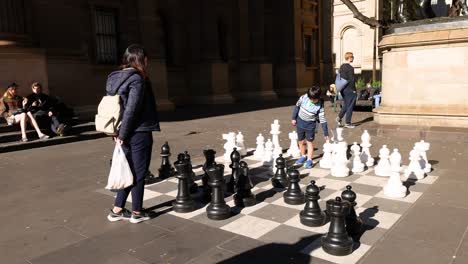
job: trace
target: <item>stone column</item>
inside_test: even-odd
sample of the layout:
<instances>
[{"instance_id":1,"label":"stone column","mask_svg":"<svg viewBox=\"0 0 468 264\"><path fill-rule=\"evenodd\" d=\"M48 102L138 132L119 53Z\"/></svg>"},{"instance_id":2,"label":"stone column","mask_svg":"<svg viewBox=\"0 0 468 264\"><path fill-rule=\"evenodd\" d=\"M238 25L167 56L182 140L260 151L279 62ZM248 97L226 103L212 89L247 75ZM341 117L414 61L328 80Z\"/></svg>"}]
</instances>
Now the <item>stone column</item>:
<instances>
[{"instance_id":1,"label":"stone column","mask_svg":"<svg viewBox=\"0 0 468 264\"><path fill-rule=\"evenodd\" d=\"M161 20L157 13L157 7L158 1L152 0L138 0L138 7L140 32L140 36L142 44L147 50L149 58L149 76L152 82L153 88L158 106L158 110L162 110L165 111L174 109L174 105L168 98L167 70L165 61L162 54L162 33Z\"/></svg>"},{"instance_id":2,"label":"stone column","mask_svg":"<svg viewBox=\"0 0 468 264\"><path fill-rule=\"evenodd\" d=\"M216 1L210 0L205 0L200 3L199 9L192 9L194 13L193 15L196 20L200 21L200 56L198 60L194 60L196 56L192 56L192 61L190 69L190 77L191 103L210 104L221 104L234 102L234 100L230 92L229 79L229 73L228 62L222 60L219 49L218 24L223 16L219 15ZM230 22L227 18L224 22L227 28ZM191 41L196 40L192 38Z\"/></svg>"},{"instance_id":3,"label":"stone column","mask_svg":"<svg viewBox=\"0 0 468 264\"><path fill-rule=\"evenodd\" d=\"M305 67L303 59L302 20L301 0L292 0L288 1L277 1L274 7L276 28L278 30L276 38L278 42L274 45L278 53L277 58L277 63L275 66L275 85L277 93L282 96L296 96L305 92L304 81Z\"/></svg>"},{"instance_id":4,"label":"stone column","mask_svg":"<svg viewBox=\"0 0 468 264\"><path fill-rule=\"evenodd\" d=\"M264 0L251 1L247 0L239 0L239 41L240 53L239 76L239 86L237 95L241 98L260 100L270 100L277 99L277 96L273 89L273 73L272 64L266 60L265 47L265 38L264 27L265 23L264 18Z\"/></svg>"}]
</instances>

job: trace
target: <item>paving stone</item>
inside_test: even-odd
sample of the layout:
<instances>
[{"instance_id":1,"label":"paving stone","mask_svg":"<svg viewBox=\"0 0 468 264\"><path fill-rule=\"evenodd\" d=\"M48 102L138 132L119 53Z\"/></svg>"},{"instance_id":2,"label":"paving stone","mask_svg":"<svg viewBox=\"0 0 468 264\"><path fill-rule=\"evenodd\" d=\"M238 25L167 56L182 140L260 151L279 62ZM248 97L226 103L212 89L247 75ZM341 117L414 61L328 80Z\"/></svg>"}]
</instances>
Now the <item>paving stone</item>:
<instances>
[{"instance_id":1,"label":"paving stone","mask_svg":"<svg viewBox=\"0 0 468 264\"><path fill-rule=\"evenodd\" d=\"M234 237L236 235L229 232L227 232L201 224L195 223L194 224L178 230L165 236L157 238L134 249L130 254L148 263L156 263L160 262L177 264L178 263L185 263L197 256L201 256L206 252L220 244Z\"/></svg>"},{"instance_id":2,"label":"paving stone","mask_svg":"<svg viewBox=\"0 0 468 264\"><path fill-rule=\"evenodd\" d=\"M220 248L225 249L229 251L237 253L241 253L260 246L264 245L266 243L261 242L261 241L243 236L238 235L227 241L217 246Z\"/></svg>"},{"instance_id":3,"label":"paving stone","mask_svg":"<svg viewBox=\"0 0 468 264\"><path fill-rule=\"evenodd\" d=\"M283 223L288 220L292 217L298 214L298 211L296 210L280 206L270 204L266 206L250 214L250 215L280 223Z\"/></svg>"},{"instance_id":4,"label":"paving stone","mask_svg":"<svg viewBox=\"0 0 468 264\"><path fill-rule=\"evenodd\" d=\"M199 256L188 261L187 264L201 264L214 263L218 263L225 260L230 258L236 255L235 253L216 247L205 252Z\"/></svg>"},{"instance_id":5,"label":"paving stone","mask_svg":"<svg viewBox=\"0 0 468 264\"><path fill-rule=\"evenodd\" d=\"M289 226L282 225L269 232L258 239L266 243L277 243L290 244L291 250L297 252L301 250L311 243L316 239L320 239L322 236L322 234L319 234Z\"/></svg>"},{"instance_id":6,"label":"paving stone","mask_svg":"<svg viewBox=\"0 0 468 264\"><path fill-rule=\"evenodd\" d=\"M402 214L406 212L412 205L411 203L402 202L376 197L375 196L361 206L363 207L369 208L373 207L377 208L379 210L390 212L398 214Z\"/></svg>"}]
</instances>

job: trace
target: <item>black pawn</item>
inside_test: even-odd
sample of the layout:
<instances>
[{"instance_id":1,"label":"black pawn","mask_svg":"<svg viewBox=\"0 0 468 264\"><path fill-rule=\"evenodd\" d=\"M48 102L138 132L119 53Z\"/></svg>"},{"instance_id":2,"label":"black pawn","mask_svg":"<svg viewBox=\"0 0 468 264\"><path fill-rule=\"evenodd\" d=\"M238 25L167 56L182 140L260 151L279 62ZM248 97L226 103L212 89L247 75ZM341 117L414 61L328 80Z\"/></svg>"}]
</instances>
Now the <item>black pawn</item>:
<instances>
[{"instance_id":1,"label":"black pawn","mask_svg":"<svg viewBox=\"0 0 468 264\"><path fill-rule=\"evenodd\" d=\"M249 169L247 163L241 160L240 165L240 172L239 177L236 183L236 193L234 196L234 201L236 206L241 207L247 207L255 205L256 203L255 195L251 192L253 185L249 176Z\"/></svg>"},{"instance_id":2,"label":"black pawn","mask_svg":"<svg viewBox=\"0 0 468 264\"><path fill-rule=\"evenodd\" d=\"M303 204L305 201L304 193L302 191L299 186L300 176L299 171L295 169L291 169L288 173L289 173L289 183L287 191L283 194L284 202L288 204L294 205Z\"/></svg>"},{"instance_id":3,"label":"black pawn","mask_svg":"<svg viewBox=\"0 0 468 264\"><path fill-rule=\"evenodd\" d=\"M175 212L180 213L185 213L193 211L195 209L194 202L189 192L188 182L190 175L190 168L189 163L184 160L178 161L174 163L177 170L178 175L175 177L179 179L178 186L178 192L175 200L173 203L173 208Z\"/></svg>"},{"instance_id":4,"label":"black pawn","mask_svg":"<svg viewBox=\"0 0 468 264\"><path fill-rule=\"evenodd\" d=\"M185 151L183 155L184 155L184 159L189 165L189 185L190 193L197 193L198 191L198 186L195 182L194 179L196 176L193 170L191 162L191 158L187 151Z\"/></svg>"},{"instance_id":5,"label":"black pawn","mask_svg":"<svg viewBox=\"0 0 468 264\"><path fill-rule=\"evenodd\" d=\"M322 237L321 241L323 250L329 254L337 256L343 256L351 254L353 250L353 240L348 236L345 225L345 217L349 214L350 206L349 202L342 202L341 197L336 197L335 201L332 199L327 201L326 206L331 218L330 223L329 232Z\"/></svg>"},{"instance_id":6,"label":"black pawn","mask_svg":"<svg viewBox=\"0 0 468 264\"><path fill-rule=\"evenodd\" d=\"M362 231L363 224L361 219L358 217L354 208L355 207L357 203L355 202L357 197L355 192L351 190L353 188L349 185L345 187L348 190L343 191L341 195L342 200L346 201L350 203L350 213L345 217L346 227L347 231L350 236L354 236L360 234Z\"/></svg>"},{"instance_id":7,"label":"black pawn","mask_svg":"<svg viewBox=\"0 0 468 264\"><path fill-rule=\"evenodd\" d=\"M318 201L320 198L319 194L321 189L316 185L313 179L307 187L305 197L306 201L305 208L300 213L300 220L302 224L307 226L316 227L324 225L328 221L327 216L325 212L321 211Z\"/></svg>"},{"instance_id":8,"label":"black pawn","mask_svg":"<svg viewBox=\"0 0 468 264\"><path fill-rule=\"evenodd\" d=\"M273 187L278 188L285 188L288 186L288 182L286 170L286 161L282 156L282 154L279 154L279 156L276 160L276 167L277 169L275 174L272 178L271 180Z\"/></svg>"},{"instance_id":9,"label":"black pawn","mask_svg":"<svg viewBox=\"0 0 468 264\"><path fill-rule=\"evenodd\" d=\"M165 179L170 177L174 175L174 169L171 165L169 158L171 156L170 149L170 148L167 141L166 141L161 148L161 154L160 152L161 160L161 165L159 169L158 168L159 174L159 178L161 179Z\"/></svg>"},{"instance_id":10,"label":"black pawn","mask_svg":"<svg viewBox=\"0 0 468 264\"><path fill-rule=\"evenodd\" d=\"M203 151L205 158L205 162L202 168L204 172L204 173L201 179L202 179L203 200L208 201L211 199L211 188L208 183L209 181L209 177L207 173L207 169L212 166L215 165L215 156L216 152L212 149L208 149Z\"/></svg>"},{"instance_id":11,"label":"black pawn","mask_svg":"<svg viewBox=\"0 0 468 264\"><path fill-rule=\"evenodd\" d=\"M231 214L230 207L225 203L224 196L224 185L225 181L224 176L224 165L220 164L215 164L208 168L207 173L209 176L209 184L212 189L212 193L211 202L206 209L207 215L208 218L214 220L223 220L229 218Z\"/></svg>"},{"instance_id":12,"label":"black pawn","mask_svg":"<svg viewBox=\"0 0 468 264\"><path fill-rule=\"evenodd\" d=\"M235 187L237 179L238 181L240 171L239 170L240 166L239 164L241 159L241 155L240 154L237 150L235 147L230 155L231 163L229 166L232 170L231 176L228 179L226 183L226 192L229 193L234 193L235 191Z\"/></svg>"}]
</instances>

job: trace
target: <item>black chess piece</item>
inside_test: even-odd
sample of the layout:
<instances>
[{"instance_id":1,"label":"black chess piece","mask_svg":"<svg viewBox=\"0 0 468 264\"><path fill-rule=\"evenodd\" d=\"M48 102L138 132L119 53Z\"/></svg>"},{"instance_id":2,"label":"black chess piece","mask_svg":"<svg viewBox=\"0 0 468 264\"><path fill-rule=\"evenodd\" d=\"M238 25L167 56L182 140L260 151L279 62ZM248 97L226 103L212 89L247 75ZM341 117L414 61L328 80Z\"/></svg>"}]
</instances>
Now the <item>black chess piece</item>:
<instances>
[{"instance_id":1,"label":"black chess piece","mask_svg":"<svg viewBox=\"0 0 468 264\"><path fill-rule=\"evenodd\" d=\"M354 236L359 234L362 232L363 224L362 220L357 216L356 212L354 207L355 207L357 203L355 202L357 197L355 192L353 191L351 186L347 184L346 189L346 190L342 192L341 196L342 200L346 201L350 203L350 213L346 216L345 220L346 224L346 229L348 233L350 236Z\"/></svg>"},{"instance_id":2,"label":"black chess piece","mask_svg":"<svg viewBox=\"0 0 468 264\"><path fill-rule=\"evenodd\" d=\"M304 193L302 191L299 185L300 177L299 171L295 169L291 169L288 171L289 175L289 183L287 191L283 193L284 202L288 204L294 205L303 204L305 201Z\"/></svg>"},{"instance_id":3,"label":"black chess piece","mask_svg":"<svg viewBox=\"0 0 468 264\"><path fill-rule=\"evenodd\" d=\"M174 169L171 164L169 159L170 155L171 157L170 148L167 141L162 145L160 154L161 158L161 165L159 169L158 168L159 173L158 177L161 179L165 179L170 177L174 175Z\"/></svg>"},{"instance_id":4,"label":"black chess piece","mask_svg":"<svg viewBox=\"0 0 468 264\"><path fill-rule=\"evenodd\" d=\"M209 177L207 173L207 169L215 164L215 156L216 152L212 149L208 149L203 151L205 158L205 162L202 168L204 172L203 176L202 177L202 182L203 200L208 201L211 199L211 188L208 183L209 181Z\"/></svg>"},{"instance_id":5,"label":"black chess piece","mask_svg":"<svg viewBox=\"0 0 468 264\"><path fill-rule=\"evenodd\" d=\"M179 179L178 186L178 192L175 200L173 203L173 208L175 212L180 213L185 213L193 211L195 208L194 202L189 192L189 188L188 183L190 175L190 164L185 160L180 161L176 161L174 164L177 170L178 175L175 177Z\"/></svg>"},{"instance_id":6,"label":"black chess piece","mask_svg":"<svg viewBox=\"0 0 468 264\"><path fill-rule=\"evenodd\" d=\"M236 193L234 196L234 201L236 206L241 207L247 207L255 205L256 203L255 195L251 192L253 185L249 176L249 169L247 163L241 160L239 164L240 166L240 172L238 180L236 181L236 185L235 187Z\"/></svg>"},{"instance_id":7,"label":"black chess piece","mask_svg":"<svg viewBox=\"0 0 468 264\"><path fill-rule=\"evenodd\" d=\"M195 182L194 178L196 177L195 172L194 174L192 165L191 161L191 158L187 151L185 151L183 155L184 155L184 157L183 159L189 163L189 176L190 174L189 181L189 185L190 193L192 193L193 194L198 192L198 186Z\"/></svg>"},{"instance_id":8,"label":"black chess piece","mask_svg":"<svg viewBox=\"0 0 468 264\"><path fill-rule=\"evenodd\" d=\"M235 188L236 182L238 179L240 171L239 172L240 165L239 165L241 157L240 153L238 152L236 148L234 148L233 151L230 156L231 162L232 163L228 166L232 169L232 173L231 175L228 179L226 183L226 192L229 193L233 193L235 192Z\"/></svg>"},{"instance_id":9,"label":"black chess piece","mask_svg":"<svg viewBox=\"0 0 468 264\"><path fill-rule=\"evenodd\" d=\"M277 169L275 174L272 178L271 180L273 187L278 188L286 188L288 185L288 180L286 170L286 161L280 153L279 156L276 160L276 167Z\"/></svg>"},{"instance_id":10,"label":"black chess piece","mask_svg":"<svg viewBox=\"0 0 468 264\"><path fill-rule=\"evenodd\" d=\"M212 189L211 203L209 205L206 209L207 215L208 218L214 220L223 220L229 218L231 214L230 207L225 203L224 196L224 186L225 182L224 175L224 165L215 163L215 164L207 169L207 173L209 176L209 184Z\"/></svg>"},{"instance_id":11,"label":"black chess piece","mask_svg":"<svg viewBox=\"0 0 468 264\"><path fill-rule=\"evenodd\" d=\"M350 205L348 201L343 202L340 197L336 197L335 200L331 199L327 201L326 206L328 211L330 215L330 223L329 232L322 237L321 241L323 250L329 254L337 256L343 256L351 254L353 250L353 242L352 238L348 236L345 225L345 218L349 213L350 209Z\"/></svg>"},{"instance_id":12,"label":"black chess piece","mask_svg":"<svg viewBox=\"0 0 468 264\"><path fill-rule=\"evenodd\" d=\"M318 201L320 198L319 194L321 189L316 185L313 179L307 187L305 196L306 202L304 209L300 213L300 219L301 223L307 226L316 227L324 225L328 221L326 212L321 211Z\"/></svg>"}]
</instances>

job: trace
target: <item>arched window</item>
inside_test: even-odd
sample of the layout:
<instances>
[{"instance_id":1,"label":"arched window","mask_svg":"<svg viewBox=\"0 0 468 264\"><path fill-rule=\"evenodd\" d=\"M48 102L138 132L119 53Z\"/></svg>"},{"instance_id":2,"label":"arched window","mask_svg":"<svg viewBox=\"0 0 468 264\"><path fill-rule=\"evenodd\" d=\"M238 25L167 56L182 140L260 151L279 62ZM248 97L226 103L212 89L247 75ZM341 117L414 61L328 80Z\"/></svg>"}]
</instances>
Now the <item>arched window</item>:
<instances>
[{"instance_id":1,"label":"arched window","mask_svg":"<svg viewBox=\"0 0 468 264\"><path fill-rule=\"evenodd\" d=\"M354 58L354 63L353 63L355 67L360 67L362 59L362 44L361 35L359 31L353 26L348 26L343 29L341 34L340 53L340 57L338 61L341 65L344 61L344 54L347 52L353 52Z\"/></svg>"},{"instance_id":2,"label":"arched window","mask_svg":"<svg viewBox=\"0 0 468 264\"><path fill-rule=\"evenodd\" d=\"M218 18L217 23L218 46L219 56L223 62L227 62L229 58L228 50L227 35L227 26L224 21L220 18Z\"/></svg>"},{"instance_id":3,"label":"arched window","mask_svg":"<svg viewBox=\"0 0 468 264\"><path fill-rule=\"evenodd\" d=\"M5 33L22 34L26 33L25 22L25 9L24 0L2 0L0 3L0 33Z\"/></svg>"}]
</instances>

